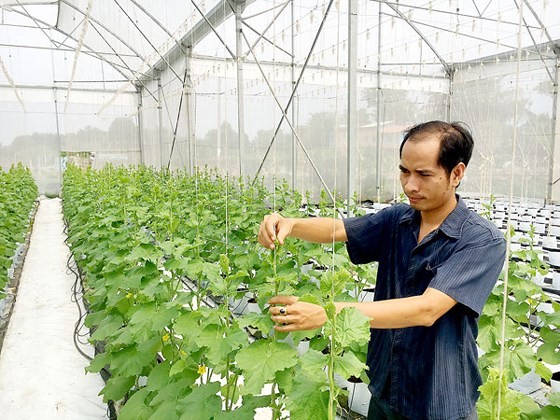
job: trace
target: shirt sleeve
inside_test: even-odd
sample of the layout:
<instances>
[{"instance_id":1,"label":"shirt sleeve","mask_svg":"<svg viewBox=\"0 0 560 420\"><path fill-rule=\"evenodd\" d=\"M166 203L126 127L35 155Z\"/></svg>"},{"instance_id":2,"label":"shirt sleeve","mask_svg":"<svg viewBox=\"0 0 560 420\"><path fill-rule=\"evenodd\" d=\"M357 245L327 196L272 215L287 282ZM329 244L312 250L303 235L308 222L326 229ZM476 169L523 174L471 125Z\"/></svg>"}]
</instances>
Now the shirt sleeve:
<instances>
[{"instance_id":1,"label":"shirt sleeve","mask_svg":"<svg viewBox=\"0 0 560 420\"><path fill-rule=\"evenodd\" d=\"M343 220L348 240L346 244L348 253L351 261L355 264L364 264L379 260L384 236L387 223L392 213L391 208L386 208L375 214L371 213L364 216L344 219Z\"/></svg>"},{"instance_id":2,"label":"shirt sleeve","mask_svg":"<svg viewBox=\"0 0 560 420\"><path fill-rule=\"evenodd\" d=\"M502 269L505 260L506 244L504 238L495 238L478 245L468 246L461 250L452 254L442 265L433 269L436 272L428 287L436 289L448 295L480 316L484 305L496 282Z\"/></svg>"}]
</instances>

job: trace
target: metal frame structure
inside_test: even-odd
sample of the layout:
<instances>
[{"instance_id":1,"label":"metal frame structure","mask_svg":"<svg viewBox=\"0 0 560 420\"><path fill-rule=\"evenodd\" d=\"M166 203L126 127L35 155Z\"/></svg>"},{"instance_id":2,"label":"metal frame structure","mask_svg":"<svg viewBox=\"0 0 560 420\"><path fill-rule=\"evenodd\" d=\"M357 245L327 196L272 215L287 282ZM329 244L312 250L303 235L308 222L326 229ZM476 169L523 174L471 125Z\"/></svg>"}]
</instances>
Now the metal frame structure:
<instances>
[{"instance_id":1,"label":"metal frame structure","mask_svg":"<svg viewBox=\"0 0 560 420\"><path fill-rule=\"evenodd\" d=\"M262 158L259 168L254 176L258 177L282 124L286 122L291 130L292 187L296 188L296 177L298 152L305 154L323 186L334 201L334 198L294 127L296 115L294 103L297 99L299 84L306 69L314 67L309 62L323 25L319 26L313 43L297 78L293 40L290 52L282 49L265 36L268 30L285 9L291 6L292 31L294 27L294 0L287 0L276 6L277 10L270 24L260 33L246 22L242 12L255 0L220 0L207 13L203 13L195 0L190 0L193 7L203 16L181 39L176 40L167 28L136 0L129 1L176 42L166 51L159 51L143 33L117 0L114 0L118 7L150 45L160 58L142 72L129 66L124 55L118 52L106 41L117 61L107 60L107 53L100 53L85 43L82 52L108 64L136 87L138 94L138 131L142 162L144 158L142 131L142 92L146 91L158 104L160 159L161 166L170 163L180 118L180 105L173 126L174 135L171 154L167 160L163 155L162 138L164 93L161 81L161 72L168 69L177 80L181 82L186 99L187 120L188 166L191 171L194 167L193 93L191 81L191 64L194 46L208 36L215 36L226 50L237 69L237 113L239 156L239 173L244 175L242 141L245 129L244 82L244 68L247 63L262 68L254 50L255 46L261 39L279 49L289 58L285 65L291 68L292 92L286 104L281 104L262 69L262 76L282 113L266 153ZM357 70L357 0L348 0L348 46L347 91L346 139L347 161L347 214L356 188L354 169L356 165L355 153L357 137L357 74L363 70ZM427 25L414 19L402 12L403 2L384 0L371 0L379 4L378 25L378 57L377 68L374 72L377 78L376 186L377 197L379 201L381 188L380 159L381 155L380 104L383 91L382 79L384 63L381 58L382 17L397 18L406 23L438 59L449 82L449 97L452 93L454 66L445 60L423 32ZM514 0L516 7L520 7L519 1L529 8L530 13L541 26L531 25L524 19L524 27L529 33L554 86L554 113L551 142L553 149L550 165L547 201L553 201L560 192L560 187L554 179L560 178L560 170L554 169L555 154L560 155L559 147L554 147L560 140L558 125L558 78L559 58L558 47L527 0ZM130 51L130 57L136 57L142 64L147 64L147 59L121 36L106 25L68 0L40 3L46 5L63 4L90 20L91 26L104 40L101 30L105 31L120 42ZM39 29L48 37L47 30L57 30L70 40L78 44L82 42L75 34L63 31L57 26L52 26L27 12L25 1L17 1L2 7L11 7L11 11L31 18ZM531 32L543 30L557 58L554 72L546 66L544 55ZM484 16L489 4L482 10L473 2L477 11L477 15L441 10L436 12L446 14L498 23L505 25L519 25L516 23ZM231 17L235 19L235 51L221 36L215 28ZM251 45L244 33L245 28L258 34L258 40ZM66 48L69 52L74 48L65 41L59 42L51 41L54 49ZM427 11L428 7L411 3L405 5L409 10ZM157 92L150 92L146 86L147 81L158 80ZM174 64L184 62L184 77L175 70ZM325 10L323 20L328 14L334 0L330 0ZM476 39L476 34L461 34L466 37ZM451 31L443 27L438 27L442 32ZM489 44L495 41L483 40Z\"/></svg>"}]
</instances>

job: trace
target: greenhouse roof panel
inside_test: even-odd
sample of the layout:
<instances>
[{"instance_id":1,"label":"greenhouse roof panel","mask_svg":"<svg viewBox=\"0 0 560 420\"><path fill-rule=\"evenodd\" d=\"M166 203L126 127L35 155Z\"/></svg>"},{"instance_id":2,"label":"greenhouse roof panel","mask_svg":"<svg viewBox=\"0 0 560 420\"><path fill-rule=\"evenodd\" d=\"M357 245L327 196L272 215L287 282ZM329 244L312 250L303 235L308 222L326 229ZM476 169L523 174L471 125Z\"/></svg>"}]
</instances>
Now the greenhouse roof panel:
<instances>
[{"instance_id":1,"label":"greenhouse roof panel","mask_svg":"<svg viewBox=\"0 0 560 420\"><path fill-rule=\"evenodd\" d=\"M74 80L127 80L135 84L142 84L167 67L181 81L184 70L184 58L191 46L194 55L232 62L238 50L245 61L302 66L306 64L320 68L348 68L348 3L328 0L312 2L304 1L200 0L187 2L180 0L125 0L103 1L84 0L30 1L0 0L0 56L8 72L17 84L37 84L39 78L21 69L38 67L28 53L16 53L16 49L52 50L54 63L43 63L44 73L59 79L60 70L52 71L51 67L66 67L64 78L72 84ZM560 39L560 2L545 0L496 1L480 0L382 1L358 0L357 4L357 68L366 71L378 71L394 75L402 74L435 77L447 77L453 65L496 57L516 50L520 46L526 59L545 61L556 56L554 41ZM237 48L235 9L239 6L241 12L242 44ZM97 59L103 64L91 66L90 59ZM44 84L54 82L45 75Z\"/></svg>"}]
</instances>

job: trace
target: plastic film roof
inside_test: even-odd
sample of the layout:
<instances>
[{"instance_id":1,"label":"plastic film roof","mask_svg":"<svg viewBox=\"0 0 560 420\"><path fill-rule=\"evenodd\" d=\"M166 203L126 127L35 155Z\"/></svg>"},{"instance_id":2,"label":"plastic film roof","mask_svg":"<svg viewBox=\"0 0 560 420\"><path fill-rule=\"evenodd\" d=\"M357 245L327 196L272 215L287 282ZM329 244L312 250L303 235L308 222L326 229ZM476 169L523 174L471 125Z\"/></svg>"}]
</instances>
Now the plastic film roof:
<instances>
[{"instance_id":1,"label":"plastic film roof","mask_svg":"<svg viewBox=\"0 0 560 420\"><path fill-rule=\"evenodd\" d=\"M347 45L348 1L248 1L116 0L108 1L90 0L28 1L1 0L0 57L4 64L0 83L31 84L51 84L57 82L101 81L107 83L126 80L134 83L153 76L153 68L170 68L180 80L184 65L176 56L184 56L192 45L192 55L232 61L236 54L235 10L239 5L243 19L244 44L240 56L248 61L286 63L309 64L330 68L347 65ZM356 1L357 19L357 64L359 69L380 69L387 73L445 77L454 64L512 53L517 48L520 23L522 28L520 40L526 59L539 60L553 57L555 41L560 38L560 3L547 0L515 0L369 1Z\"/></svg>"}]
</instances>

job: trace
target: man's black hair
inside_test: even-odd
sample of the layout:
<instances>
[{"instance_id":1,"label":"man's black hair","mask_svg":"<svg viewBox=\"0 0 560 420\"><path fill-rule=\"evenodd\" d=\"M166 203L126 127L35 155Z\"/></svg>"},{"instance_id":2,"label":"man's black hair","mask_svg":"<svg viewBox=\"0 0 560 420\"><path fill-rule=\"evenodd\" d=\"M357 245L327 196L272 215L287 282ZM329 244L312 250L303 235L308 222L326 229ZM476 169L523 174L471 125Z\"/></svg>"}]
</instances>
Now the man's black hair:
<instances>
[{"instance_id":1,"label":"man's black hair","mask_svg":"<svg viewBox=\"0 0 560 420\"><path fill-rule=\"evenodd\" d=\"M442 121L436 120L418 124L405 131L405 135L400 146L399 156L402 156L402 150L406 142L410 139L414 137L421 141L423 136L431 134L438 135L440 142L440 148L437 163L445 169L447 175L450 175L454 167L461 162L467 166L471 158L474 145L474 142L471 133L465 124L460 122L453 122L449 123Z\"/></svg>"}]
</instances>

